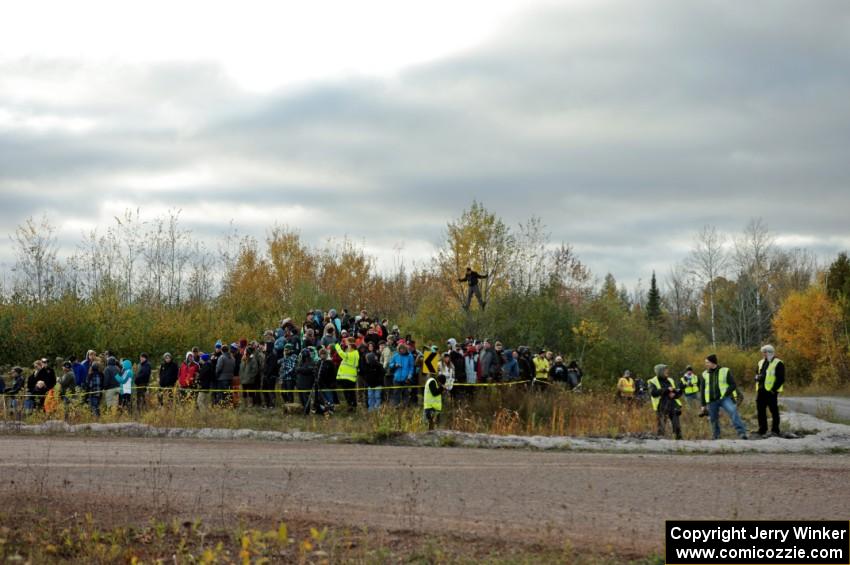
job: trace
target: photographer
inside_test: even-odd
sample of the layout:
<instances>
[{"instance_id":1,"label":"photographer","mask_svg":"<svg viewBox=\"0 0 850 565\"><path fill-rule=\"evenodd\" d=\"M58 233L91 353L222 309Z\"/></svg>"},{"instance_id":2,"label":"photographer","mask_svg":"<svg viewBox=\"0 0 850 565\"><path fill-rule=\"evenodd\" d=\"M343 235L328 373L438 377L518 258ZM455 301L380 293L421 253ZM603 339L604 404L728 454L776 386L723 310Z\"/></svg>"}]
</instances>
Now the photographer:
<instances>
[{"instance_id":1,"label":"photographer","mask_svg":"<svg viewBox=\"0 0 850 565\"><path fill-rule=\"evenodd\" d=\"M682 439L679 417L682 404L681 399L682 391L677 388L674 381L669 376L669 369L667 365L659 364L654 367L655 377L649 380L649 392L653 409L656 413L658 428L657 432L659 436L665 435L666 419L670 419L675 437L678 441Z\"/></svg>"}]
</instances>

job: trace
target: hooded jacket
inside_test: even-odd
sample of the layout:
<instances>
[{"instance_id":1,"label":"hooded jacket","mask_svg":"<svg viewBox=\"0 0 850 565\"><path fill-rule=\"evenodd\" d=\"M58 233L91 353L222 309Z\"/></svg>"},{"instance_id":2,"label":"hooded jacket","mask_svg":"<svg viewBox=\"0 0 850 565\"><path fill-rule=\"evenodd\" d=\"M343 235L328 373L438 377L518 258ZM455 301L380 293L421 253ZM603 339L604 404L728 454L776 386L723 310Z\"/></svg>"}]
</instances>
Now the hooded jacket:
<instances>
[{"instance_id":1,"label":"hooded jacket","mask_svg":"<svg viewBox=\"0 0 850 565\"><path fill-rule=\"evenodd\" d=\"M172 388L177 382L179 369L177 364L172 360L161 364L159 374L159 386L165 388Z\"/></svg>"},{"instance_id":2,"label":"hooded jacket","mask_svg":"<svg viewBox=\"0 0 850 565\"><path fill-rule=\"evenodd\" d=\"M196 362L186 359L180 367L178 374L178 383L181 388L185 388L192 387L195 383L198 371L199 371L199 366Z\"/></svg>"},{"instance_id":3,"label":"hooded jacket","mask_svg":"<svg viewBox=\"0 0 850 565\"><path fill-rule=\"evenodd\" d=\"M121 386L123 394L131 394L132 392L134 374L132 368L132 364L130 360L126 359L122 363L122 372L115 378Z\"/></svg>"},{"instance_id":4,"label":"hooded jacket","mask_svg":"<svg viewBox=\"0 0 850 565\"><path fill-rule=\"evenodd\" d=\"M104 378L103 389L108 390L119 387L121 383L118 377L120 376L121 370L118 365L117 359L114 357L109 357L107 360L107 366L104 372Z\"/></svg>"},{"instance_id":5,"label":"hooded jacket","mask_svg":"<svg viewBox=\"0 0 850 565\"><path fill-rule=\"evenodd\" d=\"M258 384L260 369L256 352L249 355L247 353L242 357L240 371L240 382L243 387L251 386Z\"/></svg>"},{"instance_id":6,"label":"hooded jacket","mask_svg":"<svg viewBox=\"0 0 850 565\"><path fill-rule=\"evenodd\" d=\"M414 358L412 354L408 352L403 353L399 352L396 352L391 359L389 367L393 372L393 383L403 383L407 380L412 379L414 372Z\"/></svg>"},{"instance_id":7,"label":"hooded jacket","mask_svg":"<svg viewBox=\"0 0 850 565\"><path fill-rule=\"evenodd\" d=\"M233 355L228 352L226 353L222 353L217 362L215 372L217 380L229 383L233 381L235 366L235 361Z\"/></svg>"}]
</instances>

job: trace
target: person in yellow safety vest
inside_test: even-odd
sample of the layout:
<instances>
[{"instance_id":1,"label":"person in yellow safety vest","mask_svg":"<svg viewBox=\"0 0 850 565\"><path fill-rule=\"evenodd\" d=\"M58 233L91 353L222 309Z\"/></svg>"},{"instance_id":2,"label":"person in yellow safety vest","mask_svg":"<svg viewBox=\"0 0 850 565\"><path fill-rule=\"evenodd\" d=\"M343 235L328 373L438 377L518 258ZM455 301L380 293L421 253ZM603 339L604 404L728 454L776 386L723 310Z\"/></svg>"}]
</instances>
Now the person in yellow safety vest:
<instances>
[{"instance_id":1,"label":"person in yellow safety vest","mask_svg":"<svg viewBox=\"0 0 850 565\"><path fill-rule=\"evenodd\" d=\"M337 370L336 383L337 388L343 389L344 396L350 412L356 411L357 405L357 395L355 390L357 381L360 356L358 349L354 346L354 339L348 338L345 340L346 348L344 349L337 343L335 347L337 353L342 360Z\"/></svg>"},{"instance_id":2,"label":"person in yellow safety vest","mask_svg":"<svg viewBox=\"0 0 850 565\"><path fill-rule=\"evenodd\" d=\"M446 376L440 373L439 375L430 377L426 382L424 390L424 415L427 422L429 431L434 430L439 420L440 415L442 411L442 395L446 387Z\"/></svg>"},{"instance_id":3,"label":"person in yellow safety vest","mask_svg":"<svg viewBox=\"0 0 850 565\"><path fill-rule=\"evenodd\" d=\"M689 405L699 403L699 377L693 372L693 368L689 365L680 380L680 386Z\"/></svg>"},{"instance_id":4,"label":"person in yellow safety vest","mask_svg":"<svg viewBox=\"0 0 850 565\"><path fill-rule=\"evenodd\" d=\"M740 439L748 439L747 430L737 410L737 406L734 399L737 387L730 368L720 367L716 354L711 354L705 358L705 369L700 380L700 400L702 405L701 416L708 415L711 423L713 439L720 439L719 412L722 408L729 416Z\"/></svg>"},{"instance_id":5,"label":"person in yellow safety vest","mask_svg":"<svg viewBox=\"0 0 850 565\"><path fill-rule=\"evenodd\" d=\"M533 360L535 372L533 384L541 383L548 385L549 383L549 372L551 365L549 361L546 357L546 350L541 349L538 354Z\"/></svg>"},{"instance_id":6,"label":"person in yellow safety vest","mask_svg":"<svg viewBox=\"0 0 850 565\"><path fill-rule=\"evenodd\" d=\"M617 397L627 402L633 402L636 388L634 379L630 370L625 370L624 374L619 380L617 386Z\"/></svg>"},{"instance_id":7,"label":"person in yellow safety vest","mask_svg":"<svg viewBox=\"0 0 850 565\"><path fill-rule=\"evenodd\" d=\"M759 360L755 379L756 383L756 396L757 414L759 427L758 434L765 437L767 430L767 408L771 413L771 433L780 437L780 414L778 408L778 396L783 390L785 379L785 364L775 356L775 348L769 344L760 348L763 358Z\"/></svg>"},{"instance_id":8,"label":"person in yellow safety vest","mask_svg":"<svg viewBox=\"0 0 850 565\"><path fill-rule=\"evenodd\" d=\"M669 367L663 364L659 364L654 367L655 376L648 381L649 391L652 408L657 417L657 434L661 436L665 435L666 419L670 419L676 440L682 440L681 428L679 417L681 413L682 400L681 402L682 391L678 389L673 379L669 377Z\"/></svg>"}]
</instances>

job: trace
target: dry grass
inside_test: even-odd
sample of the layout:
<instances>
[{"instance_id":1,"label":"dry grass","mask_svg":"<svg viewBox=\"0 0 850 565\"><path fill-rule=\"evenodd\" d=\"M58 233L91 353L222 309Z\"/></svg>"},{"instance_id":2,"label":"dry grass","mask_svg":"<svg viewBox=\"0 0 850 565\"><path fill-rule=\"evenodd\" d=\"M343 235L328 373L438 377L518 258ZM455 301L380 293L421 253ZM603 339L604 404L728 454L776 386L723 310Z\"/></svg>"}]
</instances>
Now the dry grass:
<instances>
[{"instance_id":1,"label":"dry grass","mask_svg":"<svg viewBox=\"0 0 850 565\"><path fill-rule=\"evenodd\" d=\"M525 435L595 437L651 436L656 430L655 416L647 404L633 405L620 402L609 393L593 392L573 394L557 388L544 392L531 393L520 387L478 388L471 400L445 400L441 428L456 431L502 435ZM296 430L330 434L351 434L362 439L385 440L402 433L419 433L427 431L421 409L384 406L375 412L366 412L362 405L357 413L348 413L344 405L332 417L304 416L296 406L269 410L257 408L209 408L201 411L191 402L175 400L160 407L157 402L141 413L104 410L100 418L93 418L87 407L75 404L52 415L35 413L22 417L25 422L35 423L50 419L63 419L69 423L136 421L158 427L253 429L286 432ZM707 418L697 418L698 408L685 405L681 419L685 439L707 439L711 435ZM754 421L754 408L750 398L741 410L745 420ZM733 435L729 424L722 415L724 434Z\"/></svg>"},{"instance_id":2,"label":"dry grass","mask_svg":"<svg viewBox=\"0 0 850 565\"><path fill-rule=\"evenodd\" d=\"M153 515L138 508L114 501L104 501L90 511L79 513L77 503L68 495L58 492L44 495L15 495L15 505L6 496L0 516L0 561L27 563L151 564L155 563L248 564L275 563L319 564L340 563L372 564L397 563L430 564L436 563L549 564L571 563L590 565L610 565L622 563L649 564L663 563L662 558L577 551L565 538L548 544L449 533L440 535L402 529L396 530L352 528L331 524L324 524L290 515L283 521L242 514L230 515L226 525L214 525L173 512L159 512Z\"/></svg>"}]
</instances>

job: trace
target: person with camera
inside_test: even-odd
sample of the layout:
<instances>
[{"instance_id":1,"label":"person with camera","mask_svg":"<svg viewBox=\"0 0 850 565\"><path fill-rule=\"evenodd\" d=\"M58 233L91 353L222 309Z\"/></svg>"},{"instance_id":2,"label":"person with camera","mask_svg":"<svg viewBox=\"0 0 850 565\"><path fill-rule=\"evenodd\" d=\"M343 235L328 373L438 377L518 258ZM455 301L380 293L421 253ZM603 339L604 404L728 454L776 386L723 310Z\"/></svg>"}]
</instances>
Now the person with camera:
<instances>
[{"instance_id":1,"label":"person with camera","mask_svg":"<svg viewBox=\"0 0 850 565\"><path fill-rule=\"evenodd\" d=\"M764 437L767 433L767 411L769 408L771 415L771 435L780 436L780 415L778 407L778 395L782 392L785 379L785 365L775 354L775 348L771 345L766 345L761 348L763 358L759 360L756 377L756 400L758 423L759 427L758 434Z\"/></svg>"},{"instance_id":2,"label":"person with camera","mask_svg":"<svg viewBox=\"0 0 850 565\"><path fill-rule=\"evenodd\" d=\"M682 391L676 387L675 382L669 376L669 367L663 364L659 364L654 367L655 376L648 381L651 406L657 417L657 435L665 436L666 420L670 419L676 440L682 440L682 435L679 417L681 413L682 400L681 402Z\"/></svg>"},{"instance_id":3,"label":"person with camera","mask_svg":"<svg viewBox=\"0 0 850 565\"><path fill-rule=\"evenodd\" d=\"M424 416L427 423L429 431L434 430L438 423L442 410L442 395L445 390L452 390L453 377L448 377L444 374L438 374L436 377L432 376L426 382L424 390Z\"/></svg>"},{"instance_id":4,"label":"person with camera","mask_svg":"<svg viewBox=\"0 0 850 565\"><path fill-rule=\"evenodd\" d=\"M705 358L705 369L699 382L700 392L700 399L702 406L700 417L708 416L711 422L713 439L720 439L719 413L721 409L728 414L740 439L748 439L747 430L737 410L735 399L737 387L731 371L728 367L720 367L716 354L711 354Z\"/></svg>"}]
</instances>

